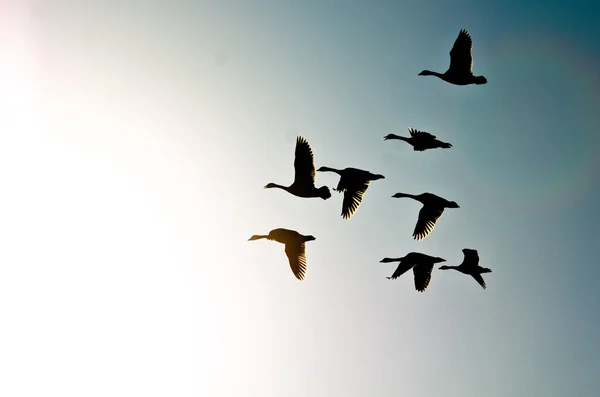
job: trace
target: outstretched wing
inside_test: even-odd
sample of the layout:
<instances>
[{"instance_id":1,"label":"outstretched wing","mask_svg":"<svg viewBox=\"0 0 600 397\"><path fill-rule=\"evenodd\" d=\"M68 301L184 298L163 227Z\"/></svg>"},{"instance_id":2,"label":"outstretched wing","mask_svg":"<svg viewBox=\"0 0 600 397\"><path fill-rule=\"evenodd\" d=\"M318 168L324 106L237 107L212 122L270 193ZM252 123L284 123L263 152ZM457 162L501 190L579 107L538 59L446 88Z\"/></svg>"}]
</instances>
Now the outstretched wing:
<instances>
[{"instance_id":1,"label":"outstretched wing","mask_svg":"<svg viewBox=\"0 0 600 397\"><path fill-rule=\"evenodd\" d=\"M391 277L387 278L392 280L396 279L405 273L412 268L415 264L415 262L408 259L403 259L399 264L395 271L394 272Z\"/></svg>"},{"instance_id":2,"label":"outstretched wing","mask_svg":"<svg viewBox=\"0 0 600 397\"><path fill-rule=\"evenodd\" d=\"M296 243L292 242L285 244L285 252L288 258L290 267L296 278L303 281L306 273L306 264L305 247L305 243L296 244Z\"/></svg>"},{"instance_id":3,"label":"outstretched wing","mask_svg":"<svg viewBox=\"0 0 600 397\"><path fill-rule=\"evenodd\" d=\"M437 137L427 132L417 130L412 128L408 128L408 130L411 136L417 138L424 139L422 138L429 139L434 139Z\"/></svg>"},{"instance_id":4,"label":"outstretched wing","mask_svg":"<svg viewBox=\"0 0 600 397\"><path fill-rule=\"evenodd\" d=\"M444 207L433 207L424 205L421 209L419 213L418 220L414 230L413 237L418 241L423 239L427 237L433 230L437 221L444 211Z\"/></svg>"},{"instance_id":5,"label":"outstretched wing","mask_svg":"<svg viewBox=\"0 0 600 397\"><path fill-rule=\"evenodd\" d=\"M471 274L471 276L480 284L483 289L486 289L486 284L482 276L478 273Z\"/></svg>"},{"instance_id":6,"label":"outstretched wing","mask_svg":"<svg viewBox=\"0 0 600 397\"><path fill-rule=\"evenodd\" d=\"M344 196L342 206L342 215L343 219L349 219L355 212L361 203L364 195L369 186L370 181L365 181L360 184L352 184L347 187L344 192Z\"/></svg>"},{"instance_id":7,"label":"outstretched wing","mask_svg":"<svg viewBox=\"0 0 600 397\"><path fill-rule=\"evenodd\" d=\"M311 148L306 139L298 135L296 143L294 164L295 174L294 183L306 186L314 186L315 180L315 174L314 157Z\"/></svg>"},{"instance_id":8,"label":"outstretched wing","mask_svg":"<svg viewBox=\"0 0 600 397\"><path fill-rule=\"evenodd\" d=\"M460 74L469 73L472 71L473 61L471 50L472 50L472 40L470 34L463 28L459 33L459 34L450 52L450 65L448 72L452 74Z\"/></svg>"},{"instance_id":9,"label":"outstretched wing","mask_svg":"<svg viewBox=\"0 0 600 397\"><path fill-rule=\"evenodd\" d=\"M348 187L348 180L343 176L341 176L339 181L337 187L333 189L333 190L337 192L342 193L346 191Z\"/></svg>"},{"instance_id":10,"label":"outstretched wing","mask_svg":"<svg viewBox=\"0 0 600 397\"><path fill-rule=\"evenodd\" d=\"M278 228L270 231L268 238L270 240L276 241L283 244L287 244L290 241L294 241L294 239L298 238L298 234L296 231L283 228Z\"/></svg>"},{"instance_id":11,"label":"outstretched wing","mask_svg":"<svg viewBox=\"0 0 600 397\"><path fill-rule=\"evenodd\" d=\"M416 290L420 292L424 292L427 288L430 282L431 278L432 271L434 266L434 264L430 262L422 264L417 265L413 268L414 278L414 282Z\"/></svg>"},{"instance_id":12,"label":"outstretched wing","mask_svg":"<svg viewBox=\"0 0 600 397\"><path fill-rule=\"evenodd\" d=\"M464 255L463 265L467 267L472 267L474 268L478 266L479 262L479 258L478 253L476 250L464 248L462 251Z\"/></svg>"}]
</instances>

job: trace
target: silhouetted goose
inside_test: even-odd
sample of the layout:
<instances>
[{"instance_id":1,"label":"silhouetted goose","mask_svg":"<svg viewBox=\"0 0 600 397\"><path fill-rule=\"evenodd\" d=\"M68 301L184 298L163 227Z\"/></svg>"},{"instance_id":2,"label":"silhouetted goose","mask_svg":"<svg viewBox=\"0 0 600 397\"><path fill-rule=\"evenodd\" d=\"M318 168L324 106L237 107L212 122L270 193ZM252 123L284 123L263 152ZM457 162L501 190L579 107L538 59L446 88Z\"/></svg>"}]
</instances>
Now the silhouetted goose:
<instances>
[{"instance_id":1,"label":"silhouetted goose","mask_svg":"<svg viewBox=\"0 0 600 397\"><path fill-rule=\"evenodd\" d=\"M465 29L461 29L450 53L450 65L447 71L442 74L424 69L419 75L426 76L436 76L449 83L457 85L482 84L487 84L487 79L483 76L474 76L472 73L473 59L471 51L472 49L472 40L470 35Z\"/></svg>"},{"instance_id":2,"label":"silhouetted goose","mask_svg":"<svg viewBox=\"0 0 600 397\"><path fill-rule=\"evenodd\" d=\"M324 172L334 172L341 176L337 186L334 190L338 192L344 192L344 197L342 205L342 212L341 214L344 219L349 219L355 212L361 203L364 194L368 188L371 181L386 178L380 174L374 174L368 171L352 168L347 168L340 170L324 166L319 168L317 171Z\"/></svg>"},{"instance_id":3,"label":"silhouetted goose","mask_svg":"<svg viewBox=\"0 0 600 397\"><path fill-rule=\"evenodd\" d=\"M412 268L413 268L415 289L420 292L424 292L430 283L432 271L435 263L445 262L445 259L437 257L433 257L428 255L416 252L412 252L401 258L384 258L379 263L400 262L397 268L389 279L394 280Z\"/></svg>"},{"instance_id":4,"label":"silhouetted goose","mask_svg":"<svg viewBox=\"0 0 600 397\"><path fill-rule=\"evenodd\" d=\"M394 198L411 198L424 204L419 213L418 220L412 236L417 240L421 240L428 236L433 230L437 221L442 214L445 208L459 208L459 206L456 202L447 200L431 193L423 193L418 195L414 195L402 193L397 193L392 196Z\"/></svg>"},{"instance_id":5,"label":"silhouetted goose","mask_svg":"<svg viewBox=\"0 0 600 397\"><path fill-rule=\"evenodd\" d=\"M412 145L414 151L423 151L428 149L443 148L450 148L453 146L451 144L440 141L436 139L437 137L427 132L416 130L412 128L407 128L411 136L407 138L407 137L400 136L393 134L389 134L383 138L386 140L394 139L397 140L402 140Z\"/></svg>"},{"instance_id":6,"label":"silhouetted goose","mask_svg":"<svg viewBox=\"0 0 600 397\"><path fill-rule=\"evenodd\" d=\"M481 273L485 273L492 272L491 269L485 268L479 266L479 258L477 250L464 248L462 251L464 255L463 262L458 266L442 266L438 269L442 270L453 269L465 274L470 275L480 284L483 289L486 289L486 285L484 280L481 275Z\"/></svg>"},{"instance_id":7,"label":"silhouetted goose","mask_svg":"<svg viewBox=\"0 0 600 397\"><path fill-rule=\"evenodd\" d=\"M273 183L268 184L263 188L279 188L284 190L295 196L303 198L314 198L319 197L325 200L331 197L330 189L325 185L317 189L315 186L315 174L314 157L310 146L304 137L298 136L296 142L294 166L295 170L295 175L294 182L288 187Z\"/></svg>"},{"instance_id":8,"label":"silhouetted goose","mask_svg":"<svg viewBox=\"0 0 600 397\"><path fill-rule=\"evenodd\" d=\"M285 245L285 252L288 258L291 269L297 279L302 280L304 279L306 272L305 242L315 240L315 238L311 235L303 235L295 231L282 228L278 228L270 231L268 235L254 235L247 241L262 239L266 239L279 242Z\"/></svg>"}]
</instances>

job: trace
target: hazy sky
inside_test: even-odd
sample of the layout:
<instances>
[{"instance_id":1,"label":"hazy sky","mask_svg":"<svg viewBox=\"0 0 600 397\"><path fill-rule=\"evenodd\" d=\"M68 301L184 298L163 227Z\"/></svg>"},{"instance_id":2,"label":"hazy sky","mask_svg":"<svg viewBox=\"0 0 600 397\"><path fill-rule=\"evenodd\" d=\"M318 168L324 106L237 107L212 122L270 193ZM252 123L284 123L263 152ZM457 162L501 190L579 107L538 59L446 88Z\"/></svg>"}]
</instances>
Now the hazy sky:
<instances>
[{"instance_id":1,"label":"hazy sky","mask_svg":"<svg viewBox=\"0 0 600 397\"><path fill-rule=\"evenodd\" d=\"M594 2L505 1L486 6L480 1L95 1L1 1L0 26L0 396L159 396L364 397L368 396L455 397L591 397L600 394L600 322L598 202L600 191L600 13ZM303 135L312 146L317 167L358 167L387 177L372 183L354 217L341 219L341 193L328 200L297 198L279 190L263 190L265 183L292 183L295 136ZM478 249L482 266L491 268L485 291L471 278L454 271L435 271L426 293L415 292L411 272L391 282L395 265L378 262L416 250L460 264L463 248ZM474 73L488 78L487 85L460 87L417 74L424 69L446 71L449 51L462 27L473 35ZM390 197L395 193L431 192L457 202L461 208L446 211L429 237L419 243L411 238L420 203ZM307 244L308 271L304 282L294 278L280 243L246 240L280 226L317 237ZM404 142L382 140L387 133L408 134L407 127L425 130L454 145L453 149L415 152ZM317 185L337 186L336 174L317 173Z\"/></svg>"}]
</instances>

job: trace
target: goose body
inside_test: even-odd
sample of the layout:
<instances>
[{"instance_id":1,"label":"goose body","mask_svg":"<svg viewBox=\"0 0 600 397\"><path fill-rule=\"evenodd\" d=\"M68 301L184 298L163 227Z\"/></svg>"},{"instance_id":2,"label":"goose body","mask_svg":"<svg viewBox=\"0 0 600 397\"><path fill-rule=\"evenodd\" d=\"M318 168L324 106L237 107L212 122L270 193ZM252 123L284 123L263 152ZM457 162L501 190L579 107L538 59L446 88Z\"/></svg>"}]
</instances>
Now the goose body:
<instances>
[{"instance_id":1,"label":"goose body","mask_svg":"<svg viewBox=\"0 0 600 397\"><path fill-rule=\"evenodd\" d=\"M284 190L293 195L303 198L322 198L324 201L331 197L330 190L326 185L316 189L315 182L315 173L314 158L312 150L306 139L298 135L296 143L294 164L295 172L294 182L289 186L284 186L274 183L267 184L264 188L278 188Z\"/></svg>"},{"instance_id":2,"label":"goose body","mask_svg":"<svg viewBox=\"0 0 600 397\"><path fill-rule=\"evenodd\" d=\"M445 262L445 259L438 257L434 257L424 254L416 252L411 252L401 258L385 258L380 261L380 263L400 262L397 268L389 279L394 280L412 268L413 269L415 289L420 292L424 292L427 288L430 282L433 269L435 263Z\"/></svg>"},{"instance_id":3,"label":"goose body","mask_svg":"<svg viewBox=\"0 0 600 397\"><path fill-rule=\"evenodd\" d=\"M254 235L248 239L249 241L261 239L267 239L272 241L276 241L285 245L285 251L292 271L297 279L302 280L305 278L306 270L306 265L305 242L316 240L312 235L302 235L296 231L282 228L278 228L270 231L268 235Z\"/></svg>"},{"instance_id":4,"label":"goose body","mask_svg":"<svg viewBox=\"0 0 600 397\"><path fill-rule=\"evenodd\" d=\"M424 204L419 213L418 219L413 234L414 239L418 241L427 237L433 230L437 221L443 213L445 208L460 208L456 202L447 200L431 193L424 193L417 195L402 193L397 193L392 196L394 198L411 198Z\"/></svg>"},{"instance_id":5,"label":"goose body","mask_svg":"<svg viewBox=\"0 0 600 397\"><path fill-rule=\"evenodd\" d=\"M492 272L491 269L485 268L479 266L479 258L477 250L464 248L462 251L464 256L463 261L459 266L442 266L438 269L442 270L453 269L458 271L464 274L471 275L479 284L485 291L486 287L486 284L481 274L486 273Z\"/></svg>"},{"instance_id":6,"label":"goose body","mask_svg":"<svg viewBox=\"0 0 600 397\"><path fill-rule=\"evenodd\" d=\"M443 148L450 148L453 146L449 143L443 142L437 139L437 137L427 132L417 130L412 128L408 128L409 134L410 132L410 137L406 137L400 136L393 134L389 134L383 138L386 140L402 140L408 143L413 146L413 151L424 151L428 149Z\"/></svg>"},{"instance_id":7,"label":"goose body","mask_svg":"<svg viewBox=\"0 0 600 397\"><path fill-rule=\"evenodd\" d=\"M386 178L380 174L374 174L368 171L355 168L347 168L340 170L323 166L318 169L319 172L334 172L341 176L335 191L344 193L344 197L342 205L342 214L343 219L348 219L354 214L361 203L363 196L368 188L371 181Z\"/></svg>"},{"instance_id":8,"label":"goose body","mask_svg":"<svg viewBox=\"0 0 600 397\"><path fill-rule=\"evenodd\" d=\"M466 29L461 29L450 52L450 65L447 71L442 74L437 72L433 72L428 70L424 70L418 75L427 76L435 76L447 82L455 85L486 84L488 80L483 76L474 76L472 72L473 63L472 50L472 38Z\"/></svg>"}]
</instances>

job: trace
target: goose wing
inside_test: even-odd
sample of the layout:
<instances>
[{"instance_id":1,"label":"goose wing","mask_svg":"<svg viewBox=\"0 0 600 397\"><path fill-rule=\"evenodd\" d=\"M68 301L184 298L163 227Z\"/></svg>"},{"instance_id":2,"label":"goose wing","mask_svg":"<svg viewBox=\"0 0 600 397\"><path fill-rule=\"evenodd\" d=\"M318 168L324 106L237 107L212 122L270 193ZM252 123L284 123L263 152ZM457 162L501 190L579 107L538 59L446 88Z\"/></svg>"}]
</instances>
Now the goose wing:
<instances>
[{"instance_id":1,"label":"goose wing","mask_svg":"<svg viewBox=\"0 0 600 397\"><path fill-rule=\"evenodd\" d=\"M422 138L429 139L436 139L436 136L427 132L423 131L420 131L412 128L408 128L408 130L411 136L417 138L424 139Z\"/></svg>"},{"instance_id":2,"label":"goose wing","mask_svg":"<svg viewBox=\"0 0 600 397\"><path fill-rule=\"evenodd\" d=\"M413 233L413 237L418 241L423 239L427 237L433 230L437 221L444 211L443 207L432 206L424 205L421 209L419 213L418 220Z\"/></svg>"},{"instance_id":3,"label":"goose wing","mask_svg":"<svg viewBox=\"0 0 600 397\"><path fill-rule=\"evenodd\" d=\"M290 267L296 278L303 281L306 273L306 264L305 247L305 243L289 242L285 244L285 252L288 258L289 263Z\"/></svg>"},{"instance_id":4,"label":"goose wing","mask_svg":"<svg viewBox=\"0 0 600 397\"><path fill-rule=\"evenodd\" d=\"M424 292L427 288L430 282L434 264L430 262L426 263L421 263L417 265L413 268L414 278L414 282L416 290L420 292Z\"/></svg>"},{"instance_id":5,"label":"goose wing","mask_svg":"<svg viewBox=\"0 0 600 397\"><path fill-rule=\"evenodd\" d=\"M315 180L315 169L313 152L307 140L298 135L296 143L294 164L295 172L294 184L300 184L306 186L314 186Z\"/></svg>"},{"instance_id":6,"label":"goose wing","mask_svg":"<svg viewBox=\"0 0 600 397\"><path fill-rule=\"evenodd\" d=\"M345 192L348 187L348 179L346 176L342 175L340 178L340 179L336 188L334 188L334 191L341 192Z\"/></svg>"},{"instance_id":7,"label":"goose wing","mask_svg":"<svg viewBox=\"0 0 600 397\"><path fill-rule=\"evenodd\" d=\"M472 50L472 40L470 34L463 28L459 33L459 34L450 52L450 65L448 72L452 74L460 74L469 73L472 71L473 61L471 50Z\"/></svg>"},{"instance_id":8,"label":"goose wing","mask_svg":"<svg viewBox=\"0 0 600 397\"><path fill-rule=\"evenodd\" d=\"M479 262L479 258L478 253L476 250L470 249L463 249L464 258L463 263L463 265L470 268L474 268L478 266Z\"/></svg>"},{"instance_id":9,"label":"goose wing","mask_svg":"<svg viewBox=\"0 0 600 397\"><path fill-rule=\"evenodd\" d=\"M389 276L388 279L392 279L392 280L396 279L402 275L415 266L415 260L403 259L399 264L398 266L390 278Z\"/></svg>"},{"instance_id":10,"label":"goose wing","mask_svg":"<svg viewBox=\"0 0 600 397\"><path fill-rule=\"evenodd\" d=\"M370 181L364 181L360 183L354 183L347 186L344 191L344 196L342 206L342 215L343 219L349 219L355 212L361 203L364 194L369 186Z\"/></svg>"},{"instance_id":11,"label":"goose wing","mask_svg":"<svg viewBox=\"0 0 600 397\"><path fill-rule=\"evenodd\" d=\"M477 273L470 274L479 284L485 291L486 287L486 284L481 274Z\"/></svg>"},{"instance_id":12,"label":"goose wing","mask_svg":"<svg viewBox=\"0 0 600 397\"><path fill-rule=\"evenodd\" d=\"M270 231L268 238L269 240L276 241L283 244L287 244L289 241L293 241L299 236L296 231L282 228L278 228Z\"/></svg>"}]
</instances>

